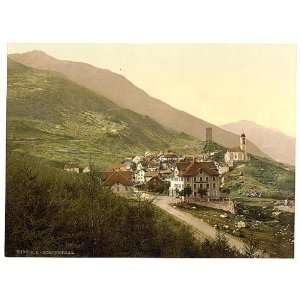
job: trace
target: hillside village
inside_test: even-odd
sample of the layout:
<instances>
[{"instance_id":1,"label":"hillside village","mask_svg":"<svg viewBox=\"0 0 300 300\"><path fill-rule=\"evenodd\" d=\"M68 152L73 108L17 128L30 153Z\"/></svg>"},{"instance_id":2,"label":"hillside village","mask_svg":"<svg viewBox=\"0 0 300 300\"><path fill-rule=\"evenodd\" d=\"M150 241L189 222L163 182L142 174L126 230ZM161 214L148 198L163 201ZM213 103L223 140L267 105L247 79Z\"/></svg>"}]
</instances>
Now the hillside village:
<instances>
[{"instance_id":1,"label":"hillside village","mask_svg":"<svg viewBox=\"0 0 300 300\"><path fill-rule=\"evenodd\" d=\"M229 178L227 174L239 168L250 160L250 156L247 152L247 141L245 133L243 131L240 136L239 145L229 148L224 152L223 159L220 159L220 150L208 151L200 153L196 155L183 154L179 154L172 150L153 152L147 151L142 155L137 155L130 157L126 157L122 162L111 165L105 170L95 170L95 174L99 177L99 182L105 186L109 187L114 193L129 197L135 193L140 191L150 193L166 195L174 199L196 203L211 207L219 208L227 211L234 212L234 204L230 196L230 190L225 183ZM71 163L64 166L64 170L68 172L83 173L89 173L91 170L91 166L82 167L77 164ZM279 208L286 211L294 211L294 201L288 200L277 202ZM206 140L207 150L213 143L213 135L212 128L206 128ZM244 196L251 197L262 197L263 192L250 190Z\"/></svg>"},{"instance_id":2,"label":"hillside village","mask_svg":"<svg viewBox=\"0 0 300 300\"><path fill-rule=\"evenodd\" d=\"M242 131L239 141L239 145L231 147L225 150L220 150L214 146L212 128L206 128L206 150L196 155L180 154L172 150L153 152L148 151L143 154L125 158L122 162L110 166L104 171L94 170L102 185L110 188L113 193L130 198L139 194L146 200L151 195L160 199L156 204L166 210L165 203L177 211L185 212L228 234L227 238L236 237L247 241L254 239L267 254L273 256L279 255L288 256L292 255L294 241L292 224L295 207L294 196L285 196L276 186L279 182L269 181L267 186L273 191L272 197L265 186L259 186L259 181L252 182L254 178L244 177L242 170L247 164L252 171L257 159L248 154L246 134ZM80 167L75 164L69 164L64 166L67 172L88 173L92 170L90 166ZM277 249L273 249L274 236L277 242L282 241L282 245L277 245ZM260 163L254 169L257 174L263 170ZM246 198L252 199L247 203ZM234 239L233 246L237 246ZM261 179L266 180L265 175ZM279 199L275 193L279 193Z\"/></svg>"},{"instance_id":3,"label":"hillside village","mask_svg":"<svg viewBox=\"0 0 300 300\"><path fill-rule=\"evenodd\" d=\"M124 195L139 190L144 190L167 194L172 197L179 198L188 198L196 200L213 200L226 199L230 191L223 188L224 184L224 175L235 166L238 162L245 162L249 159L246 147L246 135L242 133L240 139L240 145L232 148L228 149L224 156L224 162L213 159L218 151L200 153L197 155L191 155L187 154L181 155L171 150L164 152L152 152L148 151L141 155L125 158L122 163L109 166L106 170L97 172L103 185L111 187L113 191ZM64 170L69 172L82 173L86 173L90 172L90 166L81 167L77 164L71 163L65 165ZM212 136L212 128L206 128L206 142L209 146L213 141Z\"/></svg>"}]
</instances>

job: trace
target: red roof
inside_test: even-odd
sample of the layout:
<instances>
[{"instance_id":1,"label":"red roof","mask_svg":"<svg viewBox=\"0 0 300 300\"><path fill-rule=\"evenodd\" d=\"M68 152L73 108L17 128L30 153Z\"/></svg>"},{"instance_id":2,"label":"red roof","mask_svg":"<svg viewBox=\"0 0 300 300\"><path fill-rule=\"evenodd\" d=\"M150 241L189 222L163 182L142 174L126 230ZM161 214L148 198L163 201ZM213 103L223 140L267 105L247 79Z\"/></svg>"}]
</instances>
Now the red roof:
<instances>
[{"instance_id":1,"label":"red roof","mask_svg":"<svg viewBox=\"0 0 300 300\"><path fill-rule=\"evenodd\" d=\"M132 184L131 179L132 178L128 177L128 172L127 172L118 171L114 172L106 178L106 179L103 184L107 186L111 186L115 184L121 184L125 186L131 186Z\"/></svg>"},{"instance_id":2,"label":"red roof","mask_svg":"<svg viewBox=\"0 0 300 300\"><path fill-rule=\"evenodd\" d=\"M108 178L112 173L113 175L113 171L100 171L102 172L98 172L96 173L100 176L101 180L105 181L107 177Z\"/></svg>"},{"instance_id":3,"label":"red roof","mask_svg":"<svg viewBox=\"0 0 300 300\"><path fill-rule=\"evenodd\" d=\"M186 169L191 163L192 162L186 161L182 162L180 162L176 163L176 165L179 171L182 171Z\"/></svg>"},{"instance_id":4,"label":"red roof","mask_svg":"<svg viewBox=\"0 0 300 300\"><path fill-rule=\"evenodd\" d=\"M147 177L154 177L159 175L159 172L157 172L153 171L155 172L148 171L150 172L146 172L144 176Z\"/></svg>"},{"instance_id":5,"label":"red roof","mask_svg":"<svg viewBox=\"0 0 300 300\"><path fill-rule=\"evenodd\" d=\"M182 172L181 176L186 177L192 176L196 176L200 171L202 171L209 175L214 176L218 176L219 174L219 173L216 167L213 162L193 162Z\"/></svg>"}]
</instances>

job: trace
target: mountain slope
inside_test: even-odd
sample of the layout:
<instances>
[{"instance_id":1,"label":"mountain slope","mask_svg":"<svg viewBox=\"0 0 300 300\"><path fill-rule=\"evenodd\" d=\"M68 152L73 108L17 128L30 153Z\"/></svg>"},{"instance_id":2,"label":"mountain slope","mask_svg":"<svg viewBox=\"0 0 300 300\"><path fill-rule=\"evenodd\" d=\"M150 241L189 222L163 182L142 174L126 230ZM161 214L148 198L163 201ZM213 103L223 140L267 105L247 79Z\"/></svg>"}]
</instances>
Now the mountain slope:
<instances>
[{"instance_id":1,"label":"mountain slope","mask_svg":"<svg viewBox=\"0 0 300 300\"><path fill-rule=\"evenodd\" d=\"M185 134L166 129L150 118L120 107L109 100L65 78L60 74L50 71L44 71L31 68L8 59L7 128L7 149L8 155L15 152L19 152L46 159L60 166L68 161L77 162L81 164L88 164L90 157L98 167L104 167L112 163L119 162L128 156L140 154L146 150L162 150L170 147L182 153L190 153L202 151L219 151L219 160L223 160L225 148L214 143L209 145ZM229 179L225 181L230 187L232 191L238 193L243 190L261 189L269 193L293 194L294 186L294 169L270 160L257 157L251 155L251 161L242 169L236 168L237 174L229 174ZM241 170L244 174L242 180L240 174Z\"/></svg>"},{"instance_id":2,"label":"mountain slope","mask_svg":"<svg viewBox=\"0 0 300 300\"><path fill-rule=\"evenodd\" d=\"M224 125L220 127L237 134L243 130L246 132L247 138L257 145L262 151L269 154L274 160L292 165L296 164L295 163L295 138L290 137L279 131L259 125L255 123L250 121L243 120L241 121L235 122Z\"/></svg>"},{"instance_id":3,"label":"mountain slope","mask_svg":"<svg viewBox=\"0 0 300 300\"><path fill-rule=\"evenodd\" d=\"M8 151L26 152L32 155L45 158L49 160L58 162L75 161L83 163L87 163L91 157L99 165L103 165L120 160L129 155L141 153L146 150L162 150L170 147L177 149L187 148L199 150L200 141L187 135L166 129L150 118L120 107L108 99L80 86L57 73L30 68L9 59L8 64L7 124L7 141Z\"/></svg>"},{"instance_id":4,"label":"mountain slope","mask_svg":"<svg viewBox=\"0 0 300 300\"><path fill-rule=\"evenodd\" d=\"M168 105L161 101L150 96L122 76L107 70L98 68L85 63L66 61L54 58L41 51L33 51L21 54L12 54L8 56L18 62L35 68L55 71L64 74L67 78L100 94L110 99L121 107L127 108L140 114L149 116L164 126L180 132L184 132L202 140L205 140L205 127L213 127L213 138L216 143L229 147L239 142L239 137L234 134L182 111L176 109ZM248 145L248 151L253 154L263 156L267 156L257 146L250 142Z\"/></svg>"}]
</instances>

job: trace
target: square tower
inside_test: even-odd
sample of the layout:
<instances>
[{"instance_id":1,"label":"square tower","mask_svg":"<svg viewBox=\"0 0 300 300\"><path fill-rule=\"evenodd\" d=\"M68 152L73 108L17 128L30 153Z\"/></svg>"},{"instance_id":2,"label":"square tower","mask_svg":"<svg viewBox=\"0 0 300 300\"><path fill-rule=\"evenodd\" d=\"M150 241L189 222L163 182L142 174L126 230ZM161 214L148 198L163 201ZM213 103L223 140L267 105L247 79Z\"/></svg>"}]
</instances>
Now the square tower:
<instances>
[{"instance_id":1,"label":"square tower","mask_svg":"<svg viewBox=\"0 0 300 300\"><path fill-rule=\"evenodd\" d=\"M212 138L212 128L210 127L208 128L206 128L206 142L208 143L212 143L213 139Z\"/></svg>"}]
</instances>

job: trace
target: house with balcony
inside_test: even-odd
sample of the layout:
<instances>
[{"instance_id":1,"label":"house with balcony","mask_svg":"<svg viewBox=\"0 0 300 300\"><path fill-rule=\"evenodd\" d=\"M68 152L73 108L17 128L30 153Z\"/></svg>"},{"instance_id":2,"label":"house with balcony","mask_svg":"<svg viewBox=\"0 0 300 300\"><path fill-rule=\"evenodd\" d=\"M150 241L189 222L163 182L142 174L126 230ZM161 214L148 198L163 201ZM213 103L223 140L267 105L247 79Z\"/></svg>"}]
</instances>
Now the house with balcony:
<instances>
[{"instance_id":1,"label":"house with balcony","mask_svg":"<svg viewBox=\"0 0 300 300\"><path fill-rule=\"evenodd\" d=\"M170 196L175 196L179 193L184 193L186 198L201 199L220 199L220 178L218 170L214 162L195 162L177 164L176 167L169 191Z\"/></svg>"}]
</instances>

